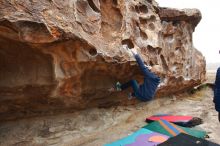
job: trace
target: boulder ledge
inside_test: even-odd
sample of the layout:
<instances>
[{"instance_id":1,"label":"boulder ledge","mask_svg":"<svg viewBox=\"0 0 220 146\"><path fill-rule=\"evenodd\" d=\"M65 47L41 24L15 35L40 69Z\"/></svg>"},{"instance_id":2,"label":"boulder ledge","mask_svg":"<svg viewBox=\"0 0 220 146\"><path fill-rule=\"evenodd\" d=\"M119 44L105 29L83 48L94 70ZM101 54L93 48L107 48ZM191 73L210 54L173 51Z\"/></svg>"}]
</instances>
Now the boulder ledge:
<instances>
[{"instance_id":1,"label":"boulder ledge","mask_svg":"<svg viewBox=\"0 0 220 146\"><path fill-rule=\"evenodd\" d=\"M162 66L161 85L156 96L159 97L184 91L189 89L199 84L205 80L205 60L202 54L194 48L192 40L192 34L194 29L201 19L201 13L197 10L187 9L181 10L165 8L160 8L156 2L152 0L131 0L127 1L119 0L59 0L1 0L0 5L0 112L0 120L4 120L64 112L68 112L93 107L108 107L114 105L125 105L130 104L127 98L126 92L110 94L107 90L117 81L124 82L133 77L140 80L142 76L134 59L126 50L137 45L139 53L146 63L150 65L158 64Z\"/></svg>"}]
</instances>

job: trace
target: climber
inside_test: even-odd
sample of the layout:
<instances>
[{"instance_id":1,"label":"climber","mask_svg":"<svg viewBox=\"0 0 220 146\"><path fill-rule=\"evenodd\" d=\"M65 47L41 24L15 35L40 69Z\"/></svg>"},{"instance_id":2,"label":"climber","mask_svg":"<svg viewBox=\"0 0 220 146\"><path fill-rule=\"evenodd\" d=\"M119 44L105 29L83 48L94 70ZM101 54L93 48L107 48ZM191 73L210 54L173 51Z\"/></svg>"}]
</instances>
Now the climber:
<instances>
[{"instance_id":1,"label":"climber","mask_svg":"<svg viewBox=\"0 0 220 146\"><path fill-rule=\"evenodd\" d=\"M158 65L154 65L153 67L149 66L146 66L140 57L137 53L137 49L135 48L131 49L129 49L129 53L133 54L143 74L144 78L144 83L140 85L139 86L136 80L131 80L124 84L122 84L118 82L116 83L115 87L109 89L109 91L121 91L126 89L130 87L132 87L133 91L131 94L130 92L128 98L131 99L136 97L138 99L142 101L148 101L152 99L155 94L157 88L160 82L160 78L155 74L157 74L161 72L161 67Z\"/></svg>"},{"instance_id":2,"label":"climber","mask_svg":"<svg viewBox=\"0 0 220 146\"><path fill-rule=\"evenodd\" d=\"M213 100L215 104L215 108L218 113L218 119L220 123L220 66L217 71L216 76L214 90L214 100Z\"/></svg>"}]
</instances>

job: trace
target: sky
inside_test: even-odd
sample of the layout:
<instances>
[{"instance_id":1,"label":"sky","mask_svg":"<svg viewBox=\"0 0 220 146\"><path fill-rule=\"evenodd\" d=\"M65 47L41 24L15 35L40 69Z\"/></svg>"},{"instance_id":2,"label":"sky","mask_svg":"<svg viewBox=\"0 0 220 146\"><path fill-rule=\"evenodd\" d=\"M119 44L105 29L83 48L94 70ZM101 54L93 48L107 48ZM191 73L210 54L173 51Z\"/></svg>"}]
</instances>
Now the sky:
<instances>
[{"instance_id":1,"label":"sky","mask_svg":"<svg viewBox=\"0 0 220 146\"><path fill-rule=\"evenodd\" d=\"M196 48L205 56L207 64L208 63L220 63L220 56L219 52L220 48L220 10L219 3L220 5L220 0L156 0L159 4L159 6L164 7L168 7L181 9L186 8L196 8L200 10L202 14L202 19L198 25L197 26L194 33L193 34L193 43Z\"/></svg>"}]
</instances>

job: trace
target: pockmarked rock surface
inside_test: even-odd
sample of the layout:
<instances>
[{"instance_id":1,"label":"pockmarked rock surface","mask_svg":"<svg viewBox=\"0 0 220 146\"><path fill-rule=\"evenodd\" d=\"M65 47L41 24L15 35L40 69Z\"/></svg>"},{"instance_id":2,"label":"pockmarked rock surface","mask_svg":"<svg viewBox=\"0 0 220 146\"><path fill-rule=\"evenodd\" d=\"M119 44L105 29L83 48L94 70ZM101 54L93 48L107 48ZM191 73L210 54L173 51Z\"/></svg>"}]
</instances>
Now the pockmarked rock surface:
<instances>
[{"instance_id":1,"label":"pockmarked rock surface","mask_svg":"<svg viewBox=\"0 0 220 146\"><path fill-rule=\"evenodd\" d=\"M160 97L189 89L205 80L205 60L202 54L194 48L192 40L192 34L201 18L200 10L192 9L179 10L167 8L160 8L156 2L152 0L66 0L62 1L56 0L0 0L0 7L0 112L1 120L71 111L93 107L108 107L114 105L126 105L131 103L126 99L127 92L117 93L109 93L107 90L117 81L124 82L133 77L141 82L142 76L134 59L127 50L133 47L138 47L138 52L146 63L150 65L160 64L163 69L161 72L161 86L158 90L156 96Z\"/></svg>"}]
</instances>

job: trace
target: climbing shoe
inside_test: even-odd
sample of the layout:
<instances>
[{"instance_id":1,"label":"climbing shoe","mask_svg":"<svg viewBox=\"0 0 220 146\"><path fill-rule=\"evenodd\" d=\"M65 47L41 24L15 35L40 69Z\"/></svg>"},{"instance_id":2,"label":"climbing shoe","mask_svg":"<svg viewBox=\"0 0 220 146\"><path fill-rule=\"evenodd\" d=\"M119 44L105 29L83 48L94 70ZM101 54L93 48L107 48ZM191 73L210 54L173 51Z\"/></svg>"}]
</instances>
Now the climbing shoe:
<instances>
[{"instance_id":1,"label":"climbing shoe","mask_svg":"<svg viewBox=\"0 0 220 146\"><path fill-rule=\"evenodd\" d=\"M117 91L121 91L122 89L121 88L121 84L122 83L118 82L116 84L116 89Z\"/></svg>"},{"instance_id":2,"label":"climbing shoe","mask_svg":"<svg viewBox=\"0 0 220 146\"><path fill-rule=\"evenodd\" d=\"M128 98L130 101L133 97L131 92L129 92L128 97Z\"/></svg>"}]
</instances>

